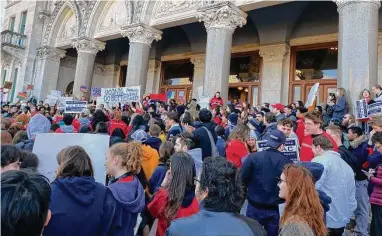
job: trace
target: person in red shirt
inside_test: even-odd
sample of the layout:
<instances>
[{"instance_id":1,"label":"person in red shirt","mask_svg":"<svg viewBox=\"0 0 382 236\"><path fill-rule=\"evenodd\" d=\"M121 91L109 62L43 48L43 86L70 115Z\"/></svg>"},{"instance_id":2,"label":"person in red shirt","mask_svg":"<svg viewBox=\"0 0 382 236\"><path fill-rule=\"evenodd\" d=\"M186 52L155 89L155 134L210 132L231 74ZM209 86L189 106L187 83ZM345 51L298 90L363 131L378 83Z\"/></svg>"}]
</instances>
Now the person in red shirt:
<instances>
[{"instance_id":1,"label":"person in red shirt","mask_svg":"<svg viewBox=\"0 0 382 236\"><path fill-rule=\"evenodd\" d=\"M155 193L152 200L148 205L148 209L152 216L158 219L158 225L156 233L156 236L163 236L166 230L173 220L193 215L199 211L199 206L196 198L195 197L195 187L194 182L196 174L195 165L191 156L184 152L178 152L170 157L170 169L168 170L159 190Z\"/></svg>"},{"instance_id":2,"label":"person in red shirt","mask_svg":"<svg viewBox=\"0 0 382 236\"><path fill-rule=\"evenodd\" d=\"M220 92L216 92L215 96L211 98L210 103L210 107L212 110L216 108L215 107L219 106L223 106L224 105L224 101L223 100L220 96Z\"/></svg>"},{"instance_id":3,"label":"person in red shirt","mask_svg":"<svg viewBox=\"0 0 382 236\"><path fill-rule=\"evenodd\" d=\"M305 120L304 115L307 111L307 109L306 108L302 106L303 107L298 107L297 110L296 115L297 119L296 123L297 125L296 134L298 138L299 144L302 144L303 139L305 135L305 123L304 125Z\"/></svg>"},{"instance_id":4,"label":"person in red shirt","mask_svg":"<svg viewBox=\"0 0 382 236\"><path fill-rule=\"evenodd\" d=\"M217 106L212 110L213 118L214 116L213 120L216 125L221 125L222 121L222 119L220 113L220 106Z\"/></svg>"},{"instance_id":5,"label":"person in red shirt","mask_svg":"<svg viewBox=\"0 0 382 236\"><path fill-rule=\"evenodd\" d=\"M122 112L120 111L115 111L114 114L114 119L111 119L111 121L107 122L109 133L110 136L116 128L120 128L127 137L128 133L128 127L126 123L122 121Z\"/></svg>"},{"instance_id":6,"label":"person in red shirt","mask_svg":"<svg viewBox=\"0 0 382 236\"><path fill-rule=\"evenodd\" d=\"M322 128L323 120L322 116L320 112L315 110L309 112L305 114L304 122L305 128L305 133L308 135L305 135L301 143L300 156L300 161L311 161L314 157L314 155L312 149L313 142L313 138L318 136L319 135L323 135L329 139L333 145L333 151L338 151L338 148L336 143L329 134L326 133Z\"/></svg>"},{"instance_id":7,"label":"person in red shirt","mask_svg":"<svg viewBox=\"0 0 382 236\"><path fill-rule=\"evenodd\" d=\"M237 168L241 168L242 164L242 159L248 155L249 153L246 143L249 138L249 136L250 130L248 126L242 123L240 123L235 127L229 135L226 147L226 156L227 160L233 163Z\"/></svg>"},{"instance_id":8,"label":"person in red shirt","mask_svg":"<svg viewBox=\"0 0 382 236\"><path fill-rule=\"evenodd\" d=\"M60 128L56 129L55 133L77 133L78 131L73 125L73 120L74 120L73 116L69 114L65 114L63 118L64 125L61 125Z\"/></svg>"}]
</instances>

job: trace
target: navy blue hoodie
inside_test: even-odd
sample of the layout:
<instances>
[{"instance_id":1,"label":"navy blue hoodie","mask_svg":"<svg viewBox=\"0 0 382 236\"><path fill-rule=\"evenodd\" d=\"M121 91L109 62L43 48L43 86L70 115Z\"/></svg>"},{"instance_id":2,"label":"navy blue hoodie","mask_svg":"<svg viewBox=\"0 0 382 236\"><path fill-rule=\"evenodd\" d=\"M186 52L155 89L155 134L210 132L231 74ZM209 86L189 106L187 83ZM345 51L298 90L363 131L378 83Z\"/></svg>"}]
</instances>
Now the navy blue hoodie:
<instances>
[{"instance_id":1,"label":"navy blue hoodie","mask_svg":"<svg viewBox=\"0 0 382 236\"><path fill-rule=\"evenodd\" d=\"M110 227L109 235L117 236L134 235L134 228L136 224L138 214L142 212L144 208L145 204L145 195L142 186L139 181L136 177L129 176L112 184L107 187L106 200L107 209L112 209L108 214L108 218L105 220Z\"/></svg>"},{"instance_id":2,"label":"navy blue hoodie","mask_svg":"<svg viewBox=\"0 0 382 236\"><path fill-rule=\"evenodd\" d=\"M151 136L146 140L145 144L148 145L154 149L155 149L159 152L160 145L162 144L162 140L160 138L152 136Z\"/></svg>"},{"instance_id":3,"label":"navy blue hoodie","mask_svg":"<svg viewBox=\"0 0 382 236\"><path fill-rule=\"evenodd\" d=\"M102 215L108 210L104 209L104 204L106 189L102 184L95 182L94 177L67 177L63 178L58 178L51 183L52 190L50 208L52 215L50 222L43 232L43 236L55 235L53 236L68 235L79 235L84 236L105 235L108 230L108 226L104 222L102 218L107 216Z\"/></svg>"}]
</instances>

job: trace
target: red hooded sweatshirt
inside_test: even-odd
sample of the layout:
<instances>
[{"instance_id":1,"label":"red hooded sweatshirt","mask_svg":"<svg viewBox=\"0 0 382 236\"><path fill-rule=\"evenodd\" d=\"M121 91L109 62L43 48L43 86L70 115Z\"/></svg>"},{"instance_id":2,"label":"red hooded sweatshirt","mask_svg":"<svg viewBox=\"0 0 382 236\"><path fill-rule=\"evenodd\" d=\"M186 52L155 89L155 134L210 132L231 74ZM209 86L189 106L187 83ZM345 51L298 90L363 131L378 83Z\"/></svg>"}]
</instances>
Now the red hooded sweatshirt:
<instances>
[{"instance_id":1,"label":"red hooded sweatshirt","mask_svg":"<svg viewBox=\"0 0 382 236\"><path fill-rule=\"evenodd\" d=\"M242 159L248 155L250 153L249 152L245 143L240 140L232 140L228 142L226 149L226 156L227 160L233 163L237 168L241 168L242 166Z\"/></svg>"},{"instance_id":2,"label":"red hooded sweatshirt","mask_svg":"<svg viewBox=\"0 0 382 236\"><path fill-rule=\"evenodd\" d=\"M217 98L215 95L212 99L211 97L210 104L211 109L214 109L218 106L223 106L224 104L224 102L222 98L221 97Z\"/></svg>"}]
</instances>

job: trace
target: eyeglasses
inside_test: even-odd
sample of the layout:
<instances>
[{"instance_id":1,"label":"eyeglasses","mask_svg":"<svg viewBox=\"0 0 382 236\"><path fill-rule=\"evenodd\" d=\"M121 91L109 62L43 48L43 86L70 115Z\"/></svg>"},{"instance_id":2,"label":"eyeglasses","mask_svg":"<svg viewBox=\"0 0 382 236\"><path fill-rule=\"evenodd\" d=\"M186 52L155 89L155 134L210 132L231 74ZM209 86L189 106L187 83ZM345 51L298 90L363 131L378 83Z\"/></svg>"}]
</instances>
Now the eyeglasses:
<instances>
[{"instance_id":1,"label":"eyeglasses","mask_svg":"<svg viewBox=\"0 0 382 236\"><path fill-rule=\"evenodd\" d=\"M277 177L278 183L279 186L282 182L287 182L279 177Z\"/></svg>"}]
</instances>

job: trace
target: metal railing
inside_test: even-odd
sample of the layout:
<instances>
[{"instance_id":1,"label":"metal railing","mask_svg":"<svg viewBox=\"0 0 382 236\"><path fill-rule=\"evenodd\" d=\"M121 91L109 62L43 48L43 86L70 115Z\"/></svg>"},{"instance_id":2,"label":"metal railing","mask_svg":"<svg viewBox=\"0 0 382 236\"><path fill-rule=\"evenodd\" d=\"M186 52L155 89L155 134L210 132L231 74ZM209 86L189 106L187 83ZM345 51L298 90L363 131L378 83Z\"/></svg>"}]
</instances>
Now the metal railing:
<instances>
[{"instance_id":1,"label":"metal railing","mask_svg":"<svg viewBox=\"0 0 382 236\"><path fill-rule=\"evenodd\" d=\"M1 32L1 42L3 46L6 45L18 48L24 49L25 47L26 39L26 35L25 35L15 32L9 30L5 30Z\"/></svg>"}]
</instances>

